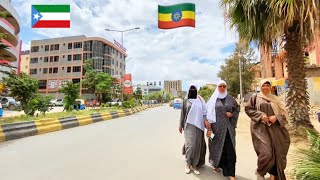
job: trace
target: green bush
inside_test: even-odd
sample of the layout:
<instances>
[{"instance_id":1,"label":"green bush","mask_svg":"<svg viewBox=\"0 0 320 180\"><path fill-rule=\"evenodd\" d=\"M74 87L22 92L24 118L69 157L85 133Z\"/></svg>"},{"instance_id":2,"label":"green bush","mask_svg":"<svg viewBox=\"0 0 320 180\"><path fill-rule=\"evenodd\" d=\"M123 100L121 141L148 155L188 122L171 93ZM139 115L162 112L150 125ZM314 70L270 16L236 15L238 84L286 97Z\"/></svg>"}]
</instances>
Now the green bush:
<instances>
[{"instance_id":1,"label":"green bush","mask_svg":"<svg viewBox=\"0 0 320 180\"><path fill-rule=\"evenodd\" d=\"M106 104L105 103L101 103L101 107L106 107Z\"/></svg>"},{"instance_id":2,"label":"green bush","mask_svg":"<svg viewBox=\"0 0 320 180\"><path fill-rule=\"evenodd\" d=\"M115 107L118 107L119 105L119 103L116 103L111 106Z\"/></svg>"},{"instance_id":3,"label":"green bush","mask_svg":"<svg viewBox=\"0 0 320 180\"><path fill-rule=\"evenodd\" d=\"M297 164L294 171L294 176L295 174L296 179L303 180L318 180L320 176L320 135L318 132L309 130L307 131L308 137L308 141L310 145L310 148L306 150L304 149L299 150L297 154Z\"/></svg>"}]
</instances>

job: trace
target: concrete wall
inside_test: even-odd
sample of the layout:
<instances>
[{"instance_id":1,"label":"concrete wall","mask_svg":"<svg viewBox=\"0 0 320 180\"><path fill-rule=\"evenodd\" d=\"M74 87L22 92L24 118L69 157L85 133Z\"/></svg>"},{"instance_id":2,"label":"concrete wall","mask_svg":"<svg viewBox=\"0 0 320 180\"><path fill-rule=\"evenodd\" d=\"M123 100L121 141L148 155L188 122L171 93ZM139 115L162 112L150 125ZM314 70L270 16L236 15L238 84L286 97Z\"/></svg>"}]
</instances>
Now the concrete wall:
<instances>
[{"instance_id":1,"label":"concrete wall","mask_svg":"<svg viewBox=\"0 0 320 180\"><path fill-rule=\"evenodd\" d=\"M320 105L320 77L308 77L307 79L308 87L307 91L308 91L310 99L310 104L313 105Z\"/></svg>"}]
</instances>

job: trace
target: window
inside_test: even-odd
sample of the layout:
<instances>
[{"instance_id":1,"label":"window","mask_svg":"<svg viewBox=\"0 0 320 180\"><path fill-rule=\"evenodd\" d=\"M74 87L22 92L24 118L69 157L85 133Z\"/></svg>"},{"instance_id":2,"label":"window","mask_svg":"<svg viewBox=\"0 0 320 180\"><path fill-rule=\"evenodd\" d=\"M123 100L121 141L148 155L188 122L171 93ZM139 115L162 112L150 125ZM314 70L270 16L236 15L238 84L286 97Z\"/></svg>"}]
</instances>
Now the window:
<instances>
[{"instance_id":1,"label":"window","mask_svg":"<svg viewBox=\"0 0 320 180\"><path fill-rule=\"evenodd\" d=\"M59 44L55 44L55 50L59 50Z\"/></svg>"},{"instance_id":2,"label":"window","mask_svg":"<svg viewBox=\"0 0 320 180\"><path fill-rule=\"evenodd\" d=\"M49 51L49 45L45 45L45 51Z\"/></svg>"},{"instance_id":3,"label":"window","mask_svg":"<svg viewBox=\"0 0 320 180\"><path fill-rule=\"evenodd\" d=\"M73 72L80 72L81 70L81 66L73 66Z\"/></svg>"},{"instance_id":4,"label":"window","mask_svg":"<svg viewBox=\"0 0 320 180\"><path fill-rule=\"evenodd\" d=\"M38 89L46 89L47 81L48 80L39 80L38 83Z\"/></svg>"},{"instance_id":5,"label":"window","mask_svg":"<svg viewBox=\"0 0 320 180\"><path fill-rule=\"evenodd\" d=\"M75 48L73 49L82 48L82 42L75 42L73 47Z\"/></svg>"},{"instance_id":6,"label":"window","mask_svg":"<svg viewBox=\"0 0 320 180\"><path fill-rule=\"evenodd\" d=\"M71 61L72 57L72 55L68 55L68 61Z\"/></svg>"},{"instance_id":7,"label":"window","mask_svg":"<svg viewBox=\"0 0 320 180\"><path fill-rule=\"evenodd\" d=\"M65 55L63 55L63 58L65 58Z\"/></svg>"},{"instance_id":8,"label":"window","mask_svg":"<svg viewBox=\"0 0 320 180\"><path fill-rule=\"evenodd\" d=\"M50 62L53 62L53 56L50 56Z\"/></svg>"},{"instance_id":9,"label":"window","mask_svg":"<svg viewBox=\"0 0 320 180\"><path fill-rule=\"evenodd\" d=\"M38 63L38 57L34 58L32 58L30 59L30 63Z\"/></svg>"},{"instance_id":10,"label":"window","mask_svg":"<svg viewBox=\"0 0 320 180\"><path fill-rule=\"evenodd\" d=\"M44 62L48 62L49 57L44 57Z\"/></svg>"},{"instance_id":11,"label":"window","mask_svg":"<svg viewBox=\"0 0 320 180\"><path fill-rule=\"evenodd\" d=\"M42 60L42 57L40 57L40 60Z\"/></svg>"},{"instance_id":12,"label":"window","mask_svg":"<svg viewBox=\"0 0 320 180\"><path fill-rule=\"evenodd\" d=\"M76 61L77 60L81 60L82 55L80 54L74 54L73 56L73 60Z\"/></svg>"},{"instance_id":13,"label":"window","mask_svg":"<svg viewBox=\"0 0 320 180\"><path fill-rule=\"evenodd\" d=\"M50 51L53 51L54 49L54 45L50 45Z\"/></svg>"},{"instance_id":14,"label":"window","mask_svg":"<svg viewBox=\"0 0 320 180\"><path fill-rule=\"evenodd\" d=\"M118 67L118 65L119 65L117 60L115 61L116 63L116 67Z\"/></svg>"},{"instance_id":15,"label":"window","mask_svg":"<svg viewBox=\"0 0 320 180\"><path fill-rule=\"evenodd\" d=\"M54 67L53 69L53 73L58 73L58 67Z\"/></svg>"},{"instance_id":16,"label":"window","mask_svg":"<svg viewBox=\"0 0 320 180\"><path fill-rule=\"evenodd\" d=\"M72 49L72 43L68 43L68 49Z\"/></svg>"},{"instance_id":17,"label":"window","mask_svg":"<svg viewBox=\"0 0 320 180\"><path fill-rule=\"evenodd\" d=\"M59 62L59 56L54 56L54 62Z\"/></svg>"},{"instance_id":18,"label":"window","mask_svg":"<svg viewBox=\"0 0 320 180\"><path fill-rule=\"evenodd\" d=\"M43 68L43 74L47 74L48 72L48 68Z\"/></svg>"},{"instance_id":19,"label":"window","mask_svg":"<svg viewBox=\"0 0 320 180\"><path fill-rule=\"evenodd\" d=\"M43 48L43 45L41 45L41 48Z\"/></svg>"},{"instance_id":20,"label":"window","mask_svg":"<svg viewBox=\"0 0 320 180\"><path fill-rule=\"evenodd\" d=\"M30 69L30 74L37 74L37 69Z\"/></svg>"},{"instance_id":21,"label":"window","mask_svg":"<svg viewBox=\"0 0 320 180\"><path fill-rule=\"evenodd\" d=\"M67 67L67 73L70 73L71 71L71 67Z\"/></svg>"},{"instance_id":22,"label":"window","mask_svg":"<svg viewBox=\"0 0 320 180\"><path fill-rule=\"evenodd\" d=\"M120 63L120 68L122 68L122 63Z\"/></svg>"},{"instance_id":23,"label":"window","mask_svg":"<svg viewBox=\"0 0 320 180\"><path fill-rule=\"evenodd\" d=\"M64 67L62 67L62 70L64 70Z\"/></svg>"},{"instance_id":24,"label":"window","mask_svg":"<svg viewBox=\"0 0 320 180\"><path fill-rule=\"evenodd\" d=\"M51 74L53 69L51 68L49 68L49 73Z\"/></svg>"},{"instance_id":25,"label":"window","mask_svg":"<svg viewBox=\"0 0 320 180\"><path fill-rule=\"evenodd\" d=\"M39 46L34 46L32 47L31 48L31 52L39 52Z\"/></svg>"},{"instance_id":26,"label":"window","mask_svg":"<svg viewBox=\"0 0 320 180\"><path fill-rule=\"evenodd\" d=\"M72 79L72 81L75 85L75 83L79 83L80 82L80 78L79 78Z\"/></svg>"}]
</instances>

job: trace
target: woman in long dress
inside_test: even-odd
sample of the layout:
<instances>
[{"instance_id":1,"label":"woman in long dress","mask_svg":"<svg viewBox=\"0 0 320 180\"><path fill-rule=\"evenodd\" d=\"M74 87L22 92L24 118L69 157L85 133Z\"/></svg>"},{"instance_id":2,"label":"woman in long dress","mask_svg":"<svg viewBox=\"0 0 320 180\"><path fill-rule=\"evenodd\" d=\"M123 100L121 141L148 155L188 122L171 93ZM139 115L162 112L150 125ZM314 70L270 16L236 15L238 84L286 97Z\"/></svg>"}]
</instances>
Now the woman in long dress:
<instances>
[{"instance_id":1,"label":"woman in long dress","mask_svg":"<svg viewBox=\"0 0 320 180\"><path fill-rule=\"evenodd\" d=\"M227 177L232 180L235 179L236 150L236 133L235 129L237 124L239 114L239 110L238 105L234 98L227 94L227 85L225 81L221 80L217 85L217 87L209 100L207 104L207 120L205 121L205 125L208 130L207 135L209 138L209 162L213 165L215 173L219 173L221 168L223 171L223 175ZM216 135L213 138L212 134Z\"/></svg>"},{"instance_id":2,"label":"woman in long dress","mask_svg":"<svg viewBox=\"0 0 320 180\"><path fill-rule=\"evenodd\" d=\"M285 125L287 123L288 115L285 105L277 96L271 94L271 82L266 80L261 80L261 92L256 95L254 95L249 99L248 103L245 108L245 112L251 119L251 132L253 145L255 150L258 157L257 169L256 173L258 180L263 179L267 172L270 174L270 180L278 179L281 180L285 180L286 178L284 172L286 166L287 158L287 154L289 149L290 143L290 137Z\"/></svg>"},{"instance_id":3,"label":"woman in long dress","mask_svg":"<svg viewBox=\"0 0 320 180\"><path fill-rule=\"evenodd\" d=\"M206 145L204 137L204 121L206 118L206 108L204 100L198 95L197 96L197 91L196 87L192 85L189 90L188 94L188 98L184 100L182 108L181 113L179 128L179 132L182 133L184 129L185 142L183 148L183 155L185 155L187 164L186 163L185 173L189 174L192 169L195 174L199 175L200 173L198 169L200 166L205 164Z\"/></svg>"}]
</instances>

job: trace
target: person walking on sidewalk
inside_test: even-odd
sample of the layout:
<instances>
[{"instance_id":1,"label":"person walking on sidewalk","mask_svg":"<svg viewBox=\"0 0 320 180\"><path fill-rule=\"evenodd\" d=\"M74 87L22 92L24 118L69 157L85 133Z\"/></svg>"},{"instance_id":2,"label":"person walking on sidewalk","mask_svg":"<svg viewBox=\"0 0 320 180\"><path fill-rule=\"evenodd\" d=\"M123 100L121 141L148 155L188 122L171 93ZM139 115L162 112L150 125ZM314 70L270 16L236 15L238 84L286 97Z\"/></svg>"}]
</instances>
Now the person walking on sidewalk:
<instances>
[{"instance_id":1,"label":"person walking on sidewalk","mask_svg":"<svg viewBox=\"0 0 320 180\"><path fill-rule=\"evenodd\" d=\"M195 174L199 175L200 173L198 169L200 166L205 164L206 145L204 137L204 121L206 118L206 109L205 102L201 96L197 95L197 90L195 86L191 84L188 94L188 98L183 101L181 112L179 127L179 132L182 133L184 129L185 142L183 147L182 154L185 155L187 164L185 169L185 173L189 174L192 169Z\"/></svg>"},{"instance_id":2,"label":"person walking on sidewalk","mask_svg":"<svg viewBox=\"0 0 320 180\"><path fill-rule=\"evenodd\" d=\"M225 81L222 80L217 83L217 87L209 100L207 104L207 120L205 121L205 125L208 130L207 133L207 137L209 137L209 162L213 165L215 173L219 173L221 168L223 171L223 175L227 177L231 180L235 179L236 150L236 134L235 127L236 129L239 113L239 107L237 103L233 97L227 94L227 85ZM216 135L213 137L212 135Z\"/></svg>"},{"instance_id":3,"label":"person walking on sidewalk","mask_svg":"<svg viewBox=\"0 0 320 180\"><path fill-rule=\"evenodd\" d=\"M253 96L249 99L248 103L245 107L245 111L247 115L251 118L251 133L253 145L255 150L258 157L257 169L256 172L257 178L263 180L266 173L270 173L270 180L285 180L286 178L284 171L285 167L286 169L287 155L290 144L290 137L285 125L287 123L288 115L284 102L280 101L277 96L271 94L271 82L266 80L262 80L260 86L261 92Z\"/></svg>"}]
</instances>

